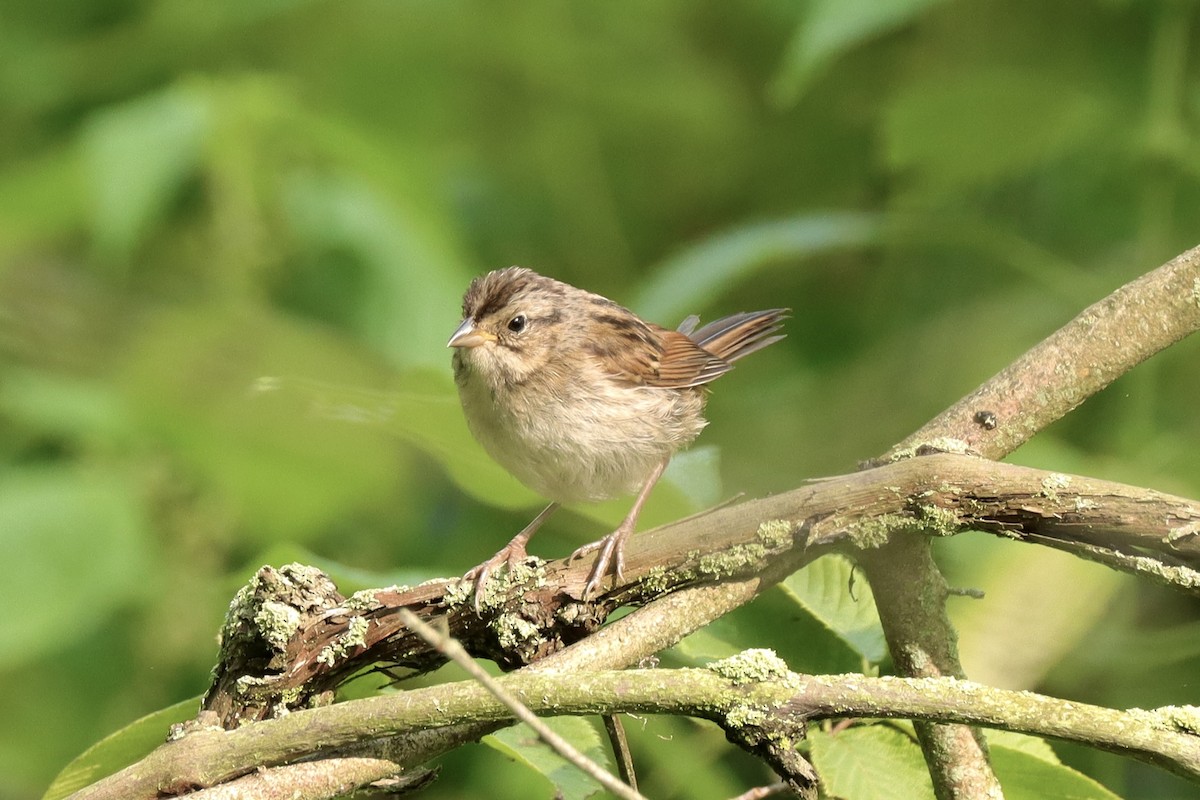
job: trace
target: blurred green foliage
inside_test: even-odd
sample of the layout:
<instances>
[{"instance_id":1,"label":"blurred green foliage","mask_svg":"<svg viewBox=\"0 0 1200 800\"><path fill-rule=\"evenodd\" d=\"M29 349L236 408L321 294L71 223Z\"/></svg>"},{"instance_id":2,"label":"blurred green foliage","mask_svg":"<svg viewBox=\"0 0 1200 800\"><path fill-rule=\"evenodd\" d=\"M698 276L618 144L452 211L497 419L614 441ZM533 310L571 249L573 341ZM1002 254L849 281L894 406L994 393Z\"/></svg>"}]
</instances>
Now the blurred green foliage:
<instances>
[{"instance_id":1,"label":"blurred green foliage","mask_svg":"<svg viewBox=\"0 0 1200 800\"><path fill-rule=\"evenodd\" d=\"M203 691L219 622L231 593L263 560L302 557L362 585L464 572L526 522L539 501L491 463L465 432L443 349L471 275L517 262L621 300L658 321L785 304L795 309L787 341L749 360L716 387L702 449L677 468L644 517L659 522L731 493L778 491L881 452L1103 294L1196 243L1200 222L1198 6L1185 0L960 1L901 0L597 3L382 0L8 0L0 6L0 546L6 558L0 642L0 797L35 798L71 756L132 719ZM985 601L954 601L971 677L1117 706L1197 702L1196 603L1069 558L966 535L940 547L953 582L986 589ZM1019 461L1200 496L1199 344L1187 341L1134 372L1016 454ZM797 669L875 669L871 630L829 596L813 599L824 574L781 589L677 649L674 664L769 642ZM709 726L652 719L632 735L651 796L726 797L768 777ZM550 797L549 783L494 750L456 752L427 796ZM1059 755L1127 798L1200 797L1196 788L1113 756L1059 746ZM619 502L558 516L532 549L557 556L602 533L624 510Z\"/></svg>"}]
</instances>

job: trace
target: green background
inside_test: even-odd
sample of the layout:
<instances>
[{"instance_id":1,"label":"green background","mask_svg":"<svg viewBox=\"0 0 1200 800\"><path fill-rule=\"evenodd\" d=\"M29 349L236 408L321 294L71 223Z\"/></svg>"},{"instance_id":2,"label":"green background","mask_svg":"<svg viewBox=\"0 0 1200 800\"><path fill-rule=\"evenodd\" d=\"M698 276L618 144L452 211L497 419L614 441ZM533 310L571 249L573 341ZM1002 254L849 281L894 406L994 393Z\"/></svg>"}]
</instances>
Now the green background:
<instances>
[{"instance_id":1,"label":"green background","mask_svg":"<svg viewBox=\"0 0 1200 800\"><path fill-rule=\"evenodd\" d=\"M519 263L609 296L660 323L784 304L795 309L786 341L748 359L715 386L709 428L650 503L644 522L662 521L734 494L779 491L877 455L1106 293L1200 241L1200 12L1194 2L845 0L718 2L431 2L427 0L5 0L0 10L0 591L0 798L31 799L82 748L140 715L203 692L227 600L260 564L301 560L326 567L349 589L460 573L492 553L535 512L539 500L493 466L464 430L444 350L468 279L488 269ZM986 599L953 601L968 673L976 680L1122 707L1200 702L1200 616L1195 601L1053 553L973 534L938 545L954 584L986 589ZM1200 343L1187 341L1139 368L1017 453L1014 461L1200 496ZM652 719L635 736L651 796L727 797L769 778L710 727ZM550 785L489 747L454 754L428 796L550 797ZM1200 797L1198 789L1116 757L1058 746L1061 757L1128 798ZM561 556L618 521L628 500L560 514L532 544L533 553ZM762 644L779 625L770 596L743 614L739 638L712 631L708 643ZM788 659L794 669L857 669L836 653L801 647Z\"/></svg>"}]
</instances>

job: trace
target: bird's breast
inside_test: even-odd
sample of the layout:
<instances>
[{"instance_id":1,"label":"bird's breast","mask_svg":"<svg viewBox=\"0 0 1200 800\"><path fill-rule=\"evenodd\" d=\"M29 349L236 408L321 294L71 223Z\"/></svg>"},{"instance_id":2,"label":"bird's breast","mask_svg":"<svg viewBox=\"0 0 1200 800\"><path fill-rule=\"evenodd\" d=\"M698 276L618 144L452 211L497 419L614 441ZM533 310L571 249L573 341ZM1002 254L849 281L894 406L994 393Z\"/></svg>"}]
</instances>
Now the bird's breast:
<instances>
[{"instance_id":1,"label":"bird's breast","mask_svg":"<svg viewBox=\"0 0 1200 800\"><path fill-rule=\"evenodd\" d=\"M569 377L548 375L546 381L509 386L493 384L471 370L462 370L457 381L464 411L471 431L491 456L522 482L548 499L566 503L606 499L635 491L658 463L695 439L705 424L702 415L705 395L700 391L624 385L583 375Z\"/></svg>"}]
</instances>

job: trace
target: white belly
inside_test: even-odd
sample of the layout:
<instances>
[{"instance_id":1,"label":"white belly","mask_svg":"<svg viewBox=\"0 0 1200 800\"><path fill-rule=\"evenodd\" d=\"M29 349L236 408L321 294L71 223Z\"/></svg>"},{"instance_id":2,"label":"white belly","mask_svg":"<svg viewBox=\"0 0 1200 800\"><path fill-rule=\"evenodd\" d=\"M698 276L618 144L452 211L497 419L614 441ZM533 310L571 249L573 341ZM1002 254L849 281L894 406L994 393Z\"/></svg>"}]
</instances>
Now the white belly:
<instances>
[{"instance_id":1,"label":"white belly","mask_svg":"<svg viewBox=\"0 0 1200 800\"><path fill-rule=\"evenodd\" d=\"M636 491L656 465L693 440L706 424L700 414L705 399L701 391L639 387L609 388L619 394L601 397L588 393L586 382L575 381L566 396L551 396L525 391L496 400L489 385L476 374L467 370L458 388L470 430L493 458L527 486L552 501L564 503L600 500Z\"/></svg>"}]
</instances>

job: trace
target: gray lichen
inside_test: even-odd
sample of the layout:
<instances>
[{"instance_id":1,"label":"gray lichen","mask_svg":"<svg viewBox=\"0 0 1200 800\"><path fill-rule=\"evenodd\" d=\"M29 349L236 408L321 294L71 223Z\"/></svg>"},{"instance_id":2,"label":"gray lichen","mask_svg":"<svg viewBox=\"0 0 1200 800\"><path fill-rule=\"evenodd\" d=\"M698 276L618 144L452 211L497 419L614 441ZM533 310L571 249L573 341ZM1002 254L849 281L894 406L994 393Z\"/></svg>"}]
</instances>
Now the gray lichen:
<instances>
[{"instance_id":1,"label":"gray lichen","mask_svg":"<svg viewBox=\"0 0 1200 800\"><path fill-rule=\"evenodd\" d=\"M361 617L353 617L348 620L345 632L338 636L336 640L322 649L316 659L320 663L332 667L340 660L344 658L355 648L366 647L366 635L369 625L368 619Z\"/></svg>"},{"instance_id":2,"label":"gray lichen","mask_svg":"<svg viewBox=\"0 0 1200 800\"><path fill-rule=\"evenodd\" d=\"M1058 492L1066 490L1070 485L1072 481L1070 476L1060 473L1052 473L1041 481L1042 495L1052 502L1059 499Z\"/></svg>"},{"instance_id":3,"label":"gray lichen","mask_svg":"<svg viewBox=\"0 0 1200 800\"><path fill-rule=\"evenodd\" d=\"M768 681L780 681L790 679L791 673L787 665L772 649L754 648L743 651L728 658L707 664L707 668L738 685Z\"/></svg>"},{"instance_id":4,"label":"gray lichen","mask_svg":"<svg viewBox=\"0 0 1200 800\"><path fill-rule=\"evenodd\" d=\"M276 601L265 601L254 616L254 623L263 638L274 648L282 652L301 623L301 613L292 606Z\"/></svg>"}]
</instances>

